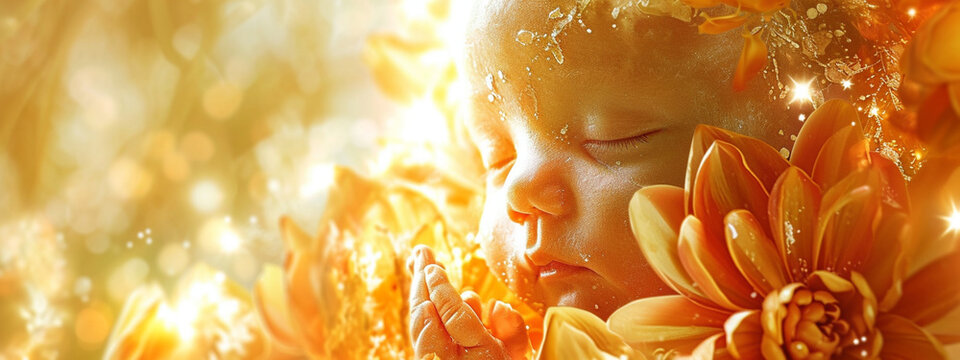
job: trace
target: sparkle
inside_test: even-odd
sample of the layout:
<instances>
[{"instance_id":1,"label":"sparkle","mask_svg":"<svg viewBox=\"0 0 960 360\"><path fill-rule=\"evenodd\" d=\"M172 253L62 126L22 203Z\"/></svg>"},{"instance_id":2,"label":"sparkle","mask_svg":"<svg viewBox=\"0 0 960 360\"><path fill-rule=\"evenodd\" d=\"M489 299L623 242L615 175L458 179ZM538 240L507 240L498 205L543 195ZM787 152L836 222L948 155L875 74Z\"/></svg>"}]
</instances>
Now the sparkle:
<instances>
[{"instance_id":1,"label":"sparkle","mask_svg":"<svg viewBox=\"0 0 960 360\"><path fill-rule=\"evenodd\" d=\"M918 11L914 8L909 8L907 11L907 15L912 18L916 16L917 12Z\"/></svg>"},{"instance_id":2,"label":"sparkle","mask_svg":"<svg viewBox=\"0 0 960 360\"><path fill-rule=\"evenodd\" d=\"M870 116L877 117L879 114L879 110L878 108L874 106L873 108L872 106L869 112Z\"/></svg>"},{"instance_id":3,"label":"sparkle","mask_svg":"<svg viewBox=\"0 0 960 360\"><path fill-rule=\"evenodd\" d=\"M950 215L943 218L947 221L948 225L947 232L955 232L960 231L960 209L958 209L954 206Z\"/></svg>"},{"instance_id":4,"label":"sparkle","mask_svg":"<svg viewBox=\"0 0 960 360\"><path fill-rule=\"evenodd\" d=\"M852 85L852 82L848 79L841 81L842 88L845 89L850 89Z\"/></svg>"},{"instance_id":5,"label":"sparkle","mask_svg":"<svg viewBox=\"0 0 960 360\"><path fill-rule=\"evenodd\" d=\"M233 231L227 228L220 236L219 240L221 249L226 252L230 253L234 252L240 248L241 244L241 240L239 236Z\"/></svg>"},{"instance_id":6,"label":"sparkle","mask_svg":"<svg viewBox=\"0 0 960 360\"><path fill-rule=\"evenodd\" d=\"M811 84L814 83L812 79L808 81L804 82L798 82L791 79L794 85L793 88L793 93L791 103L796 102L813 102Z\"/></svg>"}]
</instances>

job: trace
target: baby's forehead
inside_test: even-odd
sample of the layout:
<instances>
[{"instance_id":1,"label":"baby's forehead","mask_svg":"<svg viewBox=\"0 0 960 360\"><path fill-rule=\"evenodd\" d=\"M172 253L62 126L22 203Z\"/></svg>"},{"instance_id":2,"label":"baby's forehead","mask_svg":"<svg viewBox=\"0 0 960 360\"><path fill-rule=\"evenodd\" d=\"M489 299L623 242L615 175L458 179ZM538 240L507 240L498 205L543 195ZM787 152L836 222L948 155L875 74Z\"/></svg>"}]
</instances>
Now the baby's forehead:
<instances>
[{"instance_id":1,"label":"baby's forehead","mask_svg":"<svg viewBox=\"0 0 960 360\"><path fill-rule=\"evenodd\" d=\"M475 82L489 73L508 69L525 71L548 70L571 75L590 67L619 68L658 68L669 71L683 67L692 75L699 69L713 69L719 64L731 64L723 59L736 59L742 39L734 33L714 36L699 35L695 25L672 18L646 15L633 6L624 6L621 11L613 12L609 1L595 0L585 9L576 8L577 1L513 1L492 0L476 2L467 25L465 58L467 70L473 72Z\"/></svg>"}]
</instances>

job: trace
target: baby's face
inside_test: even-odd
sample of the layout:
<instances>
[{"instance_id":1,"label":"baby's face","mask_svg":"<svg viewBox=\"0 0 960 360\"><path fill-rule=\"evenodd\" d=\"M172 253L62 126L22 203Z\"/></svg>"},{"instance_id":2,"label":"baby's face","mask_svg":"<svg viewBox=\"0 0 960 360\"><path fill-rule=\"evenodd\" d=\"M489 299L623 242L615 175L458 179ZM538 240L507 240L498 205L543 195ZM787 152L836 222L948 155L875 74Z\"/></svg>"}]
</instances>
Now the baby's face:
<instances>
[{"instance_id":1,"label":"baby's face","mask_svg":"<svg viewBox=\"0 0 960 360\"><path fill-rule=\"evenodd\" d=\"M574 2L514 1L493 1L476 9L469 31L465 64L473 90L470 129L487 169L485 206L479 233L491 270L534 307L575 306L605 317L629 300L671 292L648 266L631 231L627 208L632 194L641 187L656 184L682 185L691 135L697 123L719 124L723 119L740 116L729 81L739 50L738 33L731 39L698 35L694 26L668 18L634 18L632 23L617 20L602 6L583 16L583 27L575 17L556 37L561 51L546 50L555 25L564 18L550 19L550 13L559 6L565 17ZM556 58L562 52L562 65Z\"/></svg>"}]
</instances>

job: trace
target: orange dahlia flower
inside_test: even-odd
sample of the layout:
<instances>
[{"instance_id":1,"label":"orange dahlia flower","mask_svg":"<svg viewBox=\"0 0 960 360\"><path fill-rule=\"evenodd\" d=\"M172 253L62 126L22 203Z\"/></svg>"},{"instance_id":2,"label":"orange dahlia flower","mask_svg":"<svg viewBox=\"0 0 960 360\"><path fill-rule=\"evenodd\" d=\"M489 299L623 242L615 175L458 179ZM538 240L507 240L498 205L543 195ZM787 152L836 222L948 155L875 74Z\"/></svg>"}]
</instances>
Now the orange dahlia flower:
<instances>
[{"instance_id":1,"label":"orange dahlia flower","mask_svg":"<svg viewBox=\"0 0 960 360\"><path fill-rule=\"evenodd\" d=\"M640 299L614 312L606 324L630 345L643 350L672 349L681 352L695 351L698 358L779 359L874 358L945 358L941 340L956 340L960 327L954 325L935 335L922 327L942 317L960 303L960 287L945 284L960 271L960 250L927 266L907 278L907 262L913 241L907 221L910 207L906 184L897 167L888 159L869 151L855 108L845 102L832 99L814 112L802 127L789 162L762 141L702 125L694 136L684 190L673 186L653 186L638 190L630 204L631 223L647 260L665 282L681 295Z\"/></svg>"},{"instance_id":2,"label":"orange dahlia flower","mask_svg":"<svg viewBox=\"0 0 960 360\"><path fill-rule=\"evenodd\" d=\"M901 67L905 80L900 92L906 108L896 113L891 119L894 124L906 130L932 149L943 151L954 151L960 148L960 40L960 3L948 2L926 20L915 33L901 59Z\"/></svg>"}]
</instances>

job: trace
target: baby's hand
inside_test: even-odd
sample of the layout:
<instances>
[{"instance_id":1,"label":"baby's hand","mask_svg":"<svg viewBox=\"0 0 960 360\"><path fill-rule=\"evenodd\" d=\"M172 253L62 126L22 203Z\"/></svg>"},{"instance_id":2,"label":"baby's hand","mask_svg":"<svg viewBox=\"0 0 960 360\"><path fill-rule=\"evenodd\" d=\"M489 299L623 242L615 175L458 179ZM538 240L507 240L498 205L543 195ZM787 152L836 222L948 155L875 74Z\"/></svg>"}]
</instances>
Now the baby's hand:
<instances>
[{"instance_id":1,"label":"baby's hand","mask_svg":"<svg viewBox=\"0 0 960 360\"><path fill-rule=\"evenodd\" d=\"M436 263L431 250L424 246L418 246L413 250L412 261L408 264L413 275L410 296L410 335L417 360L432 353L443 359L523 359L530 352L530 346L522 316L507 304L497 301L488 315L489 331L480 320L481 308L479 295L469 290L459 295L449 281L444 269Z\"/></svg>"}]
</instances>

